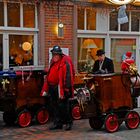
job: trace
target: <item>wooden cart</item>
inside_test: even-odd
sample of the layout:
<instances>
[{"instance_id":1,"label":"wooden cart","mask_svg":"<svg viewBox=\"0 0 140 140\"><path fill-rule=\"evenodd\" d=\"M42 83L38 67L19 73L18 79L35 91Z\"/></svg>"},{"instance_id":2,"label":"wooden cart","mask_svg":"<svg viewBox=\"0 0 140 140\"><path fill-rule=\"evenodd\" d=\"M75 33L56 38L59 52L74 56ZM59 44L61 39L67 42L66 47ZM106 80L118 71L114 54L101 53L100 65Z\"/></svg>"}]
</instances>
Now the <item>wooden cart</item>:
<instances>
[{"instance_id":1,"label":"wooden cart","mask_svg":"<svg viewBox=\"0 0 140 140\"><path fill-rule=\"evenodd\" d=\"M90 126L94 129L101 129L103 125L104 124L107 131L110 132L114 132L118 130L120 125L124 120L126 125L129 129L133 129L138 127L139 123L139 114L135 111L133 109L133 105L131 93L132 89L131 90L131 85L130 76L127 74L123 74L120 73L116 74L110 74L92 75L85 77L86 84L85 88L79 90L77 94L78 95L78 99L80 106L81 117L89 118L89 122Z\"/></svg>"}]
</instances>

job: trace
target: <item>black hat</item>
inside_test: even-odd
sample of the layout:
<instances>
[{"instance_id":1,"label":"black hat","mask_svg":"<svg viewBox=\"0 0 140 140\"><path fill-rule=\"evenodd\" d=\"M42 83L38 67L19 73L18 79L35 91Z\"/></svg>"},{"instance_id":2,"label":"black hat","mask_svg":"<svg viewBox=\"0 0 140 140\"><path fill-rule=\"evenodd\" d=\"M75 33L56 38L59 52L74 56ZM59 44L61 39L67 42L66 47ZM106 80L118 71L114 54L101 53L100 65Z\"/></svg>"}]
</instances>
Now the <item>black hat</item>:
<instances>
[{"instance_id":1,"label":"black hat","mask_svg":"<svg viewBox=\"0 0 140 140\"><path fill-rule=\"evenodd\" d=\"M62 48L61 50L60 46L54 46L52 50L50 51L54 54L58 54L62 55L63 53L62 52Z\"/></svg>"},{"instance_id":2,"label":"black hat","mask_svg":"<svg viewBox=\"0 0 140 140\"><path fill-rule=\"evenodd\" d=\"M100 49L101 50L98 50L96 54L98 56L102 56L100 55L105 54L104 50Z\"/></svg>"}]
</instances>

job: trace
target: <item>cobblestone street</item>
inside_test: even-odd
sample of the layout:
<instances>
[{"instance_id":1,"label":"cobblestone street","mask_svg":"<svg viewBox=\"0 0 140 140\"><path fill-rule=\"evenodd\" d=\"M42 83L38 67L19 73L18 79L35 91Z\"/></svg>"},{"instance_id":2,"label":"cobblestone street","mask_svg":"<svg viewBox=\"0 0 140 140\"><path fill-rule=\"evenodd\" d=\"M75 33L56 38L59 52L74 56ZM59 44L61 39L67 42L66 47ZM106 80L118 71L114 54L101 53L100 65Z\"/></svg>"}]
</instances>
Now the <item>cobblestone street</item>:
<instances>
[{"instance_id":1,"label":"cobblestone street","mask_svg":"<svg viewBox=\"0 0 140 140\"><path fill-rule=\"evenodd\" d=\"M118 132L114 133L107 133L103 127L101 131L96 131L91 129L88 123L88 120L82 120L74 121L73 129L71 131L59 130L51 131L48 129L49 125L49 124L42 125L32 124L32 126L25 128L20 128L17 126L5 126L4 122L2 120L2 114L0 114L0 140L42 140L84 140L133 140L138 140L140 137L140 125L138 129L133 130L129 130L124 126L126 125L122 124Z\"/></svg>"}]
</instances>

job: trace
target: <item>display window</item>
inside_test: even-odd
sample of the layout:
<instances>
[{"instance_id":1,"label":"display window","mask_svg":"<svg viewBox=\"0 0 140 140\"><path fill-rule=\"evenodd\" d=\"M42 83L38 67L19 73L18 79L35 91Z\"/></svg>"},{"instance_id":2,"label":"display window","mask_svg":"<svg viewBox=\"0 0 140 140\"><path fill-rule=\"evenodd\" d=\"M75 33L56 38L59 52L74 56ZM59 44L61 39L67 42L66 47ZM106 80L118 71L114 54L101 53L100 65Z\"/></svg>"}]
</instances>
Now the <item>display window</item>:
<instances>
[{"instance_id":1,"label":"display window","mask_svg":"<svg viewBox=\"0 0 140 140\"><path fill-rule=\"evenodd\" d=\"M104 47L104 39L102 38L78 38L78 72L84 72L89 71L89 72L91 71L95 61L97 58L96 53L98 49L103 49Z\"/></svg>"},{"instance_id":2,"label":"display window","mask_svg":"<svg viewBox=\"0 0 140 140\"><path fill-rule=\"evenodd\" d=\"M122 58L126 55L124 54L129 51L132 52L133 59L136 60L136 39L123 39L119 38L115 39L117 38L112 38L111 41L111 57L113 60L114 65L115 69L115 72L121 72L121 62L122 62L124 58Z\"/></svg>"}]
</instances>

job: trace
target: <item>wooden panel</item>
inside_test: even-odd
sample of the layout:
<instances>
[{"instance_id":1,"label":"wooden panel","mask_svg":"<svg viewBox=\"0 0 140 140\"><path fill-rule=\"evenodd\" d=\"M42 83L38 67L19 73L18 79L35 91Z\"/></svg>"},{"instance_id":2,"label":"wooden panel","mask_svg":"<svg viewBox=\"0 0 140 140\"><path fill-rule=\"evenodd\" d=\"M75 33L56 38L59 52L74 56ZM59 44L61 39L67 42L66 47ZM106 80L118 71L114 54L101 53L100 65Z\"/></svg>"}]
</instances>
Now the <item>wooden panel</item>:
<instances>
[{"instance_id":1,"label":"wooden panel","mask_svg":"<svg viewBox=\"0 0 140 140\"><path fill-rule=\"evenodd\" d=\"M119 75L115 74L117 75L106 75L96 76L94 77L96 88L96 96L98 100L99 100L101 104L100 108L101 108L103 112L105 112L109 110L122 108L123 107L127 107L131 108L132 106L131 95L129 86L127 83L127 86L124 86L122 82L121 74Z\"/></svg>"}]
</instances>

